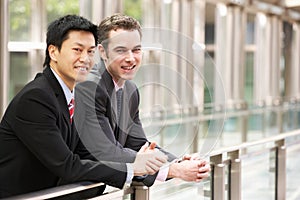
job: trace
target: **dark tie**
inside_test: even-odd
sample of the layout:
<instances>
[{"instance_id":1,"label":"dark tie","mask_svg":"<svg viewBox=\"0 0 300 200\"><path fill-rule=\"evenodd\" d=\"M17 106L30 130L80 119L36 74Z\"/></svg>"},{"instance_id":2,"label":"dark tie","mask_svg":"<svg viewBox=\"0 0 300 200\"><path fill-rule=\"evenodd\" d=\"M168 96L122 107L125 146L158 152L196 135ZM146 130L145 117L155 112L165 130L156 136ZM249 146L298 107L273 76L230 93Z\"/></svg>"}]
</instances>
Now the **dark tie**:
<instances>
[{"instance_id":1,"label":"dark tie","mask_svg":"<svg viewBox=\"0 0 300 200\"><path fill-rule=\"evenodd\" d=\"M121 88L116 92L117 104L117 117L119 123L121 113L122 105L122 101L123 89Z\"/></svg>"},{"instance_id":2,"label":"dark tie","mask_svg":"<svg viewBox=\"0 0 300 200\"><path fill-rule=\"evenodd\" d=\"M71 124L72 122L72 121L74 113L74 98L72 98L68 106L69 107L70 119Z\"/></svg>"}]
</instances>

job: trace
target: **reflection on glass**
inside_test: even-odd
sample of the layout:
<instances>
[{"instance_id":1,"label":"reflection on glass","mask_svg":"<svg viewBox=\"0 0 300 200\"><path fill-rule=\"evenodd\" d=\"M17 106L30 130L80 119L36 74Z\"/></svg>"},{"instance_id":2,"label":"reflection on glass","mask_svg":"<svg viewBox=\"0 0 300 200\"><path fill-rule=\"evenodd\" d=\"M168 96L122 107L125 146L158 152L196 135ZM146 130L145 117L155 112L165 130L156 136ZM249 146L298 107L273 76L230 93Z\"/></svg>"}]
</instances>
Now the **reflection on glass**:
<instances>
[{"instance_id":1,"label":"reflection on glass","mask_svg":"<svg viewBox=\"0 0 300 200\"><path fill-rule=\"evenodd\" d=\"M204 192L205 194L204 186L208 181L209 180L205 180L199 183L187 182L182 181L178 179L173 179L166 182L156 182L156 184L151 187L150 192L150 198L148 199L156 199L171 200L188 199L192 199L207 200L211 198L205 197Z\"/></svg>"},{"instance_id":2,"label":"reflection on glass","mask_svg":"<svg viewBox=\"0 0 300 200\"><path fill-rule=\"evenodd\" d=\"M22 52L16 52L14 53L10 53L10 75L9 94L9 101L21 90L28 81L30 72L30 67L28 57L28 53Z\"/></svg>"},{"instance_id":3,"label":"reflection on glass","mask_svg":"<svg viewBox=\"0 0 300 200\"><path fill-rule=\"evenodd\" d=\"M47 9L47 20L49 23L58 18L66 14L79 14L79 0L63 0L65 1L57 0L47 0L46 11ZM85 3L87 3L86 1Z\"/></svg>"},{"instance_id":4,"label":"reflection on glass","mask_svg":"<svg viewBox=\"0 0 300 200\"><path fill-rule=\"evenodd\" d=\"M10 31L9 40L12 41L29 41L30 37L30 23L31 14L30 5L31 1L29 0L10 0L9 3L9 9L10 27Z\"/></svg>"},{"instance_id":5,"label":"reflection on glass","mask_svg":"<svg viewBox=\"0 0 300 200\"><path fill-rule=\"evenodd\" d=\"M215 5L207 3L206 5L205 18L205 44L213 44L215 43L214 39L215 41Z\"/></svg>"},{"instance_id":6,"label":"reflection on glass","mask_svg":"<svg viewBox=\"0 0 300 200\"><path fill-rule=\"evenodd\" d=\"M286 173L287 171L286 178L286 199L300 199L299 189L300 181L300 177L299 168L300 162L299 157L300 149L299 145L295 145L288 148L287 149L287 154ZM297 140L299 144L299 137ZM291 138L294 140L295 142L295 138Z\"/></svg>"},{"instance_id":7,"label":"reflection on glass","mask_svg":"<svg viewBox=\"0 0 300 200\"><path fill-rule=\"evenodd\" d=\"M275 172L274 167L275 165L274 152L265 151L261 150L261 154L255 153L257 154L250 154L246 157L242 158L242 179L241 177L242 183L242 198L240 199L247 200L254 200L252 199L258 200L275 199Z\"/></svg>"},{"instance_id":8,"label":"reflection on glass","mask_svg":"<svg viewBox=\"0 0 300 200\"><path fill-rule=\"evenodd\" d=\"M255 22L255 15L251 14L248 14L247 17L246 38L246 44L254 44Z\"/></svg>"},{"instance_id":9,"label":"reflection on glass","mask_svg":"<svg viewBox=\"0 0 300 200\"><path fill-rule=\"evenodd\" d=\"M204 84L205 87L204 92L204 103L207 104L205 109L210 109L211 107L210 103L212 103L214 91L214 77L216 68L213 62L212 61L214 58L214 53L212 52L208 52L210 53L205 54L204 80L205 81Z\"/></svg>"},{"instance_id":10,"label":"reflection on glass","mask_svg":"<svg viewBox=\"0 0 300 200\"><path fill-rule=\"evenodd\" d=\"M250 106L253 102L253 95L254 77L253 72L254 66L253 68L254 62L254 53L252 52L246 52L245 63L245 86L244 84L245 89L244 92L245 90L244 96L245 94L245 100Z\"/></svg>"}]
</instances>

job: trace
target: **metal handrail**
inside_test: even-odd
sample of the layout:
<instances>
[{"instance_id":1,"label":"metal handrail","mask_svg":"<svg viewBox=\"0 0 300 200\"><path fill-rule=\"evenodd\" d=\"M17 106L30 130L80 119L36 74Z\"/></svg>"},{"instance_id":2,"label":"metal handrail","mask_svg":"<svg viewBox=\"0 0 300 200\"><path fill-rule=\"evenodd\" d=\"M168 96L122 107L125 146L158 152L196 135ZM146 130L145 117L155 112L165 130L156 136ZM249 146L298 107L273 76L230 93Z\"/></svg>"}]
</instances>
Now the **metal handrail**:
<instances>
[{"instance_id":1,"label":"metal handrail","mask_svg":"<svg viewBox=\"0 0 300 200\"><path fill-rule=\"evenodd\" d=\"M104 185L103 183L82 182L60 186L39 191L17 196L12 197L7 199L21 200L20 199L24 200L49 199L66 195L98 187ZM227 153L237 151L258 145L264 144L272 142L276 142L281 141L287 138L295 136L300 135L300 129L295 130L277 135L251 142L247 142L237 145L229 147L221 148L210 152L208 156L211 158ZM131 194L133 195L131 199L137 199L135 198L138 194L143 196L142 200L148 199L147 193L149 193L148 188L144 186L141 191L137 191L141 185L133 183L131 187L126 188L122 190L118 190L110 192L100 196L89 199L92 200L102 200L120 198L124 197L126 195ZM223 162L217 162L216 165L224 163Z\"/></svg>"},{"instance_id":2,"label":"metal handrail","mask_svg":"<svg viewBox=\"0 0 300 200\"><path fill-rule=\"evenodd\" d=\"M236 150L240 150L244 149L258 145L264 144L272 142L275 142L286 138L295 136L300 135L300 129L299 129L280 134L266 138L255 141L250 142L246 142L238 145L221 148L213 151L209 154L210 157L216 155L218 155L224 153L231 152Z\"/></svg>"},{"instance_id":3,"label":"metal handrail","mask_svg":"<svg viewBox=\"0 0 300 200\"><path fill-rule=\"evenodd\" d=\"M7 200L24 200L24 199L28 200L49 199L66 195L71 194L77 192L79 192L105 185L104 184L104 183L81 182L78 183L70 184L59 186L52 188L42 190L34 192L7 198Z\"/></svg>"}]
</instances>

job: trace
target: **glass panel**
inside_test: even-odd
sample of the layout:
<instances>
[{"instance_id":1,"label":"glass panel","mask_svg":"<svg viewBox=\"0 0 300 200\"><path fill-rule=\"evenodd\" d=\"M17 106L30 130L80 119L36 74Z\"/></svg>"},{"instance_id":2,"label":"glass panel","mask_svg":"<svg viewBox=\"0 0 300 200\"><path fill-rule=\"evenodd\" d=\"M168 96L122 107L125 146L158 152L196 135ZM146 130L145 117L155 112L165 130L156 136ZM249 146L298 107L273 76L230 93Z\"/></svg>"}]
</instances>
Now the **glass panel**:
<instances>
[{"instance_id":1,"label":"glass panel","mask_svg":"<svg viewBox=\"0 0 300 200\"><path fill-rule=\"evenodd\" d=\"M298 123L299 117L298 115L299 109L297 105L298 104L294 104L290 103L289 105L289 109L283 112L283 132L291 131L298 128Z\"/></svg>"},{"instance_id":2,"label":"glass panel","mask_svg":"<svg viewBox=\"0 0 300 200\"><path fill-rule=\"evenodd\" d=\"M261 139L264 137L264 115L262 114L253 114L248 117L248 126L247 139L248 143L249 141L253 141Z\"/></svg>"},{"instance_id":3,"label":"glass panel","mask_svg":"<svg viewBox=\"0 0 300 200\"><path fill-rule=\"evenodd\" d=\"M246 52L245 63L245 68L246 66L245 73L246 71L245 78L245 94L245 99L247 103L251 105L253 102L253 94L254 78L253 74L254 64L254 53L252 52Z\"/></svg>"},{"instance_id":4,"label":"glass panel","mask_svg":"<svg viewBox=\"0 0 300 200\"><path fill-rule=\"evenodd\" d=\"M64 15L67 14L79 14L79 0L63 0L65 1L57 0L47 0L47 19L48 23L51 22L59 17Z\"/></svg>"},{"instance_id":5,"label":"glass panel","mask_svg":"<svg viewBox=\"0 0 300 200\"><path fill-rule=\"evenodd\" d=\"M142 0L124 0L124 14L131 16L138 20L140 23L142 19Z\"/></svg>"},{"instance_id":6,"label":"glass panel","mask_svg":"<svg viewBox=\"0 0 300 200\"><path fill-rule=\"evenodd\" d=\"M179 157L182 156L187 153L190 153L192 150L194 139L196 134L193 125L195 123L187 123L181 124L179 121L177 124L171 125L166 125L166 121L161 121L161 124L156 126L148 126L144 129L146 133L147 137L150 141L155 141L159 144L158 145L162 147L166 150L170 152ZM180 121L181 121L180 118L176 118Z\"/></svg>"},{"instance_id":7,"label":"glass panel","mask_svg":"<svg viewBox=\"0 0 300 200\"><path fill-rule=\"evenodd\" d=\"M225 119L223 134L222 132L221 139L221 146L226 147L240 144L242 140L241 139L242 134L241 133L239 123L240 125L240 120L238 120L242 118L238 117L231 117L226 120Z\"/></svg>"},{"instance_id":8,"label":"glass panel","mask_svg":"<svg viewBox=\"0 0 300 200\"><path fill-rule=\"evenodd\" d=\"M291 57L292 51L292 47L293 29L292 24L291 24L287 22L283 22L283 26L282 47L282 54L281 71L281 80L280 91L282 95L286 95L286 89L284 77L285 71L291 69L291 62L292 58Z\"/></svg>"},{"instance_id":9,"label":"glass panel","mask_svg":"<svg viewBox=\"0 0 300 200\"><path fill-rule=\"evenodd\" d=\"M214 76L216 68L214 64L215 63L211 61L214 60L214 53L212 52L208 52L210 53L205 54L205 58L204 77L204 83L205 87L204 92L204 103L208 104L212 102L213 101L214 87ZM211 105L207 105L205 106L206 108L204 109L208 109L211 108Z\"/></svg>"},{"instance_id":10,"label":"glass panel","mask_svg":"<svg viewBox=\"0 0 300 200\"><path fill-rule=\"evenodd\" d=\"M162 183L158 182L150 188L150 198L148 199L157 199L172 200L191 199L208 200L212 198L207 197L203 196L206 191L204 191L206 181L208 180L205 180L199 183L191 183L182 181L178 179L174 179L166 182L167 183Z\"/></svg>"},{"instance_id":11,"label":"glass panel","mask_svg":"<svg viewBox=\"0 0 300 200\"><path fill-rule=\"evenodd\" d=\"M205 20L205 44L214 44L215 42L215 5L207 3L206 5Z\"/></svg>"},{"instance_id":12,"label":"glass panel","mask_svg":"<svg viewBox=\"0 0 300 200\"><path fill-rule=\"evenodd\" d=\"M29 78L30 68L28 56L28 53L16 52L12 53L10 53L10 75L9 94L9 101L21 90L28 81Z\"/></svg>"},{"instance_id":13,"label":"glass panel","mask_svg":"<svg viewBox=\"0 0 300 200\"><path fill-rule=\"evenodd\" d=\"M297 145L291 146L287 148L287 152L286 173L287 171L286 180L286 199L300 199L299 187L300 183L300 177L299 168L300 162L299 158L300 150L299 143ZM299 142L299 141L299 137L297 141Z\"/></svg>"},{"instance_id":14,"label":"glass panel","mask_svg":"<svg viewBox=\"0 0 300 200\"><path fill-rule=\"evenodd\" d=\"M261 150L262 151L258 153L248 154L247 157L242 157L242 179L241 177L242 183L242 198L240 199L247 200L254 200L252 199L258 200L275 199L275 172L274 167L275 165L274 152L265 151Z\"/></svg>"},{"instance_id":15,"label":"glass panel","mask_svg":"<svg viewBox=\"0 0 300 200\"><path fill-rule=\"evenodd\" d=\"M265 123L266 127L265 125L265 131L264 129L266 136L270 136L275 135L279 133L278 126L278 115L281 114L277 111L273 111L269 110L271 111L265 111L264 115Z\"/></svg>"},{"instance_id":16,"label":"glass panel","mask_svg":"<svg viewBox=\"0 0 300 200\"><path fill-rule=\"evenodd\" d=\"M255 27L255 15L251 14L248 14L247 17L246 33L246 44L254 44Z\"/></svg>"},{"instance_id":17,"label":"glass panel","mask_svg":"<svg viewBox=\"0 0 300 200\"><path fill-rule=\"evenodd\" d=\"M9 10L10 26L10 30L9 41L29 41L30 39L30 16L31 12L30 7L30 0L10 0L9 3Z\"/></svg>"}]
</instances>

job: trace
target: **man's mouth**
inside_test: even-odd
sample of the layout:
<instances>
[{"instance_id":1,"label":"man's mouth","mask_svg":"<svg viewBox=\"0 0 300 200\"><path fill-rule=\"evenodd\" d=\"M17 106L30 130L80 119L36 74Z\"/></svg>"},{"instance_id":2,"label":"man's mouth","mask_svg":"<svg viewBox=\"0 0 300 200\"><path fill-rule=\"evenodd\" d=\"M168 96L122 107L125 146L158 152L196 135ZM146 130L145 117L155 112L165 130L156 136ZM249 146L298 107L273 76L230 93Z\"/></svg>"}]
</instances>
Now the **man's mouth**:
<instances>
[{"instance_id":1,"label":"man's mouth","mask_svg":"<svg viewBox=\"0 0 300 200\"><path fill-rule=\"evenodd\" d=\"M78 71L84 72L88 71L88 67L75 67L75 68L80 70Z\"/></svg>"},{"instance_id":2,"label":"man's mouth","mask_svg":"<svg viewBox=\"0 0 300 200\"><path fill-rule=\"evenodd\" d=\"M135 65L131 66L122 66L121 68L125 70L131 70L137 66Z\"/></svg>"}]
</instances>

